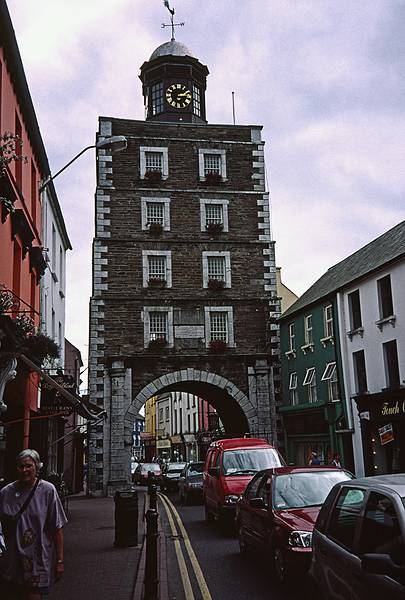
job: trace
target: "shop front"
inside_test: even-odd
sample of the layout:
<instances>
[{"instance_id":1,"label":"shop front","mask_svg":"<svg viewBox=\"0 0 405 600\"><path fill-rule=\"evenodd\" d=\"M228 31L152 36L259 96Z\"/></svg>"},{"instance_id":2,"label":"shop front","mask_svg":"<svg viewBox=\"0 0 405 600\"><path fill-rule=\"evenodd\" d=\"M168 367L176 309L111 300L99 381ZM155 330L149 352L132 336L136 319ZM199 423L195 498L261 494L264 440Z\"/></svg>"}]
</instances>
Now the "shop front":
<instances>
[{"instance_id":1,"label":"shop front","mask_svg":"<svg viewBox=\"0 0 405 600\"><path fill-rule=\"evenodd\" d=\"M332 447L329 423L325 420L325 413L323 407L317 409L297 411L292 412L283 411L283 420L285 435L285 446L287 453L286 459L289 465L308 465L313 451L317 454L321 464L330 464L332 457Z\"/></svg>"},{"instance_id":2,"label":"shop front","mask_svg":"<svg viewBox=\"0 0 405 600\"><path fill-rule=\"evenodd\" d=\"M391 391L385 391L375 394L371 394L355 397L361 423L362 438L365 468L366 476L405 472L405 388Z\"/></svg>"}]
</instances>

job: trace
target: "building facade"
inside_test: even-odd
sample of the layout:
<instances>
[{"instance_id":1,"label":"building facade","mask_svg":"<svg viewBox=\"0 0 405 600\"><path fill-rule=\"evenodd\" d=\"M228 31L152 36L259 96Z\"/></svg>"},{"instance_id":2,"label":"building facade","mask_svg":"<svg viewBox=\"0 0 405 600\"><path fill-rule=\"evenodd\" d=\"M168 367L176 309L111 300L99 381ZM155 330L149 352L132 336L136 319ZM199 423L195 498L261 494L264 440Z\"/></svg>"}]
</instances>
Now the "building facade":
<instances>
[{"instance_id":1,"label":"building facade","mask_svg":"<svg viewBox=\"0 0 405 600\"><path fill-rule=\"evenodd\" d=\"M218 412L228 435L260 434L277 444L273 367L278 355L278 327L275 321L280 309L276 286L275 248L270 234L269 201L264 179L264 146L260 126L211 125L206 122L205 89L208 70L183 44L173 40L159 47L140 69L147 117L145 122L101 117L98 140L114 135L124 135L128 141L128 150L113 157L105 150L98 151L98 181L96 195L96 233L94 238L89 367L92 402L107 409L109 419L102 433L91 441L90 481L94 493L109 493L129 480L125 456L131 439L134 421L139 410L151 396L172 392L183 392L206 398Z\"/></svg>"}]
</instances>

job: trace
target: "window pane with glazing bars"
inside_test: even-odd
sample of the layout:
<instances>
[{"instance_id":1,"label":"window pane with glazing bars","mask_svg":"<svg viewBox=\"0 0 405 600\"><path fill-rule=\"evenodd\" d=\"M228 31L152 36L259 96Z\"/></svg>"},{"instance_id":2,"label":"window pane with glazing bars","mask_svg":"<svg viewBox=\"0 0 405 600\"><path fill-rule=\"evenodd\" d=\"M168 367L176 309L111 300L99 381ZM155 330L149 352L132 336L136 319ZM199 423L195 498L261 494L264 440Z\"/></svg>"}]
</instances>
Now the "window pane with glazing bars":
<instances>
[{"instance_id":1,"label":"window pane with glazing bars","mask_svg":"<svg viewBox=\"0 0 405 600\"><path fill-rule=\"evenodd\" d=\"M215 224L223 224L223 209L222 205L216 204L207 204L205 208L206 212L206 225Z\"/></svg>"},{"instance_id":2,"label":"window pane with glazing bars","mask_svg":"<svg viewBox=\"0 0 405 600\"><path fill-rule=\"evenodd\" d=\"M163 111L163 85L162 82L152 85L151 94L152 115L155 115Z\"/></svg>"},{"instance_id":3,"label":"window pane with glazing bars","mask_svg":"<svg viewBox=\"0 0 405 600\"><path fill-rule=\"evenodd\" d=\"M218 154L204 154L204 174L213 173L221 174L221 156Z\"/></svg>"},{"instance_id":4,"label":"window pane with glazing bars","mask_svg":"<svg viewBox=\"0 0 405 600\"><path fill-rule=\"evenodd\" d=\"M210 312L210 334L211 340L221 340L227 342L227 312Z\"/></svg>"},{"instance_id":5,"label":"window pane with glazing bars","mask_svg":"<svg viewBox=\"0 0 405 600\"><path fill-rule=\"evenodd\" d=\"M147 202L147 224L154 223L158 223L164 226L164 207L163 203L157 203Z\"/></svg>"},{"instance_id":6,"label":"window pane with glazing bars","mask_svg":"<svg viewBox=\"0 0 405 600\"><path fill-rule=\"evenodd\" d=\"M146 171L158 171L162 172L163 156L162 152L145 152L145 157Z\"/></svg>"},{"instance_id":7,"label":"window pane with glazing bars","mask_svg":"<svg viewBox=\"0 0 405 600\"><path fill-rule=\"evenodd\" d=\"M154 340L158 339L163 338L167 339L167 314L164 312L151 312L149 316L150 322L150 340Z\"/></svg>"},{"instance_id":8,"label":"window pane with glazing bars","mask_svg":"<svg viewBox=\"0 0 405 600\"><path fill-rule=\"evenodd\" d=\"M200 90L197 86L193 85L193 108L194 114L198 115L196 116L201 116L201 103Z\"/></svg>"},{"instance_id":9,"label":"window pane with glazing bars","mask_svg":"<svg viewBox=\"0 0 405 600\"><path fill-rule=\"evenodd\" d=\"M165 280L166 278L166 258L163 256L152 256L148 257L149 279L154 278Z\"/></svg>"},{"instance_id":10,"label":"window pane with glazing bars","mask_svg":"<svg viewBox=\"0 0 405 600\"><path fill-rule=\"evenodd\" d=\"M213 279L223 281L225 281L225 257L208 257L208 279Z\"/></svg>"}]
</instances>

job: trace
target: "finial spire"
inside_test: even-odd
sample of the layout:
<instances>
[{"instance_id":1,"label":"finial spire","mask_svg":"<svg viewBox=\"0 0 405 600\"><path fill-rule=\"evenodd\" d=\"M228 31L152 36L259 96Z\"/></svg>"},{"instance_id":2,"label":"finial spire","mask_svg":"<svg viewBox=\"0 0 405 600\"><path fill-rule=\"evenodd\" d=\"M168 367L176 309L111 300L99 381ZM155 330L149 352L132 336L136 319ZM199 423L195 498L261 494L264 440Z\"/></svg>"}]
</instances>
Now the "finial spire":
<instances>
[{"instance_id":1,"label":"finial spire","mask_svg":"<svg viewBox=\"0 0 405 600\"><path fill-rule=\"evenodd\" d=\"M161 26L162 28L171 27L172 31L172 36L171 41L175 41L175 29L173 29L177 26L184 26L185 23L183 22L178 23L174 23L174 16L175 12L174 8L170 8L169 1L167 0L163 0L164 5L168 10L171 16L171 24L162 24Z\"/></svg>"}]
</instances>

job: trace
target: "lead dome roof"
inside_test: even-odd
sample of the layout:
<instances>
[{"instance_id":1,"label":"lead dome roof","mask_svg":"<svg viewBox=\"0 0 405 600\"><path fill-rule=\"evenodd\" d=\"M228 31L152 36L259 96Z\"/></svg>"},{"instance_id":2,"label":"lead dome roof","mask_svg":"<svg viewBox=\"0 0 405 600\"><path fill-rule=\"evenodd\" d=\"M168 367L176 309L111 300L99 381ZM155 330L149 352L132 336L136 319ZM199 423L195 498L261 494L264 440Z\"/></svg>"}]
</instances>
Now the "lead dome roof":
<instances>
[{"instance_id":1,"label":"lead dome roof","mask_svg":"<svg viewBox=\"0 0 405 600\"><path fill-rule=\"evenodd\" d=\"M155 50L150 57L149 61L156 59L160 57L169 55L176 56L188 56L194 58L196 58L192 51L184 44L176 40L172 40L164 43L157 48Z\"/></svg>"}]
</instances>

